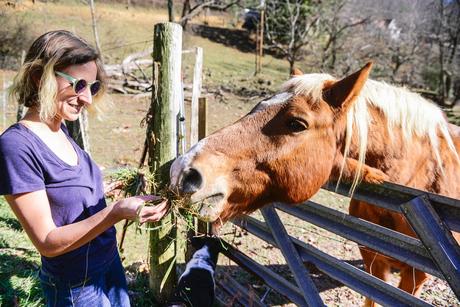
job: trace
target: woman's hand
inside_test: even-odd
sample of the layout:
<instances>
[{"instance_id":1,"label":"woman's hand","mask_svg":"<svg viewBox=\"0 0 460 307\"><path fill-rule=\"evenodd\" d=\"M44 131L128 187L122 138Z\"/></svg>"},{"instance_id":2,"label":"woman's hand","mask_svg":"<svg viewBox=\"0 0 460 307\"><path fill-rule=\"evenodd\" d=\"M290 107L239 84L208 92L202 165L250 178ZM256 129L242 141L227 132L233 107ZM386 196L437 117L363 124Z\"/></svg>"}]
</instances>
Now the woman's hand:
<instances>
[{"instance_id":1,"label":"woman's hand","mask_svg":"<svg viewBox=\"0 0 460 307\"><path fill-rule=\"evenodd\" d=\"M140 223L151 222L159 221L166 213L169 207L168 202L166 199L154 206L144 206L145 202L161 200L162 198L158 196L154 195L141 195L137 196L126 198L119 201L114 204L114 209L117 215L120 219L124 219L135 220L138 218Z\"/></svg>"}]
</instances>

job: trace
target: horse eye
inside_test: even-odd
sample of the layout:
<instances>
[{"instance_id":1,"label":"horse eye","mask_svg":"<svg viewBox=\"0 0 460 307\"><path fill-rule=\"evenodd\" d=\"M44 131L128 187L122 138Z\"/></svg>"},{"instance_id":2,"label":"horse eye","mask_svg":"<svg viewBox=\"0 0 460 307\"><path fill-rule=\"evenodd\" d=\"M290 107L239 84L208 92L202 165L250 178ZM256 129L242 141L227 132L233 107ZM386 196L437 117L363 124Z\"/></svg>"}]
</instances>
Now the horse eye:
<instances>
[{"instance_id":1,"label":"horse eye","mask_svg":"<svg viewBox=\"0 0 460 307\"><path fill-rule=\"evenodd\" d=\"M304 121L296 118L289 121L287 125L289 130L292 132L300 132L305 130L308 128L308 124Z\"/></svg>"}]
</instances>

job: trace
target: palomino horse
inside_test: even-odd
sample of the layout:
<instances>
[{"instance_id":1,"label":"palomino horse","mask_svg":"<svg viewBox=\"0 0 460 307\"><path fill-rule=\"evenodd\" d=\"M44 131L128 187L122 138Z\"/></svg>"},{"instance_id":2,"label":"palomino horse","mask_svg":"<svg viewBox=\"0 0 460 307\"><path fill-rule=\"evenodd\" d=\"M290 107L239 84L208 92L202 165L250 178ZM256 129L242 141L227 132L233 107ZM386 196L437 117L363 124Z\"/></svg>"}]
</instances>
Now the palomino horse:
<instances>
[{"instance_id":1,"label":"palomino horse","mask_svg":"<svg viewBox=\"0 0 460 307\"><path fill-rule=\"evenodd\" d=\"M305 74L297 73L283 85L281 93L261 102L248 114L233 124L218 131L199 142L188 152L173 163L171 170L171 185L182 193L190 195L192 203L199 204L199 213L204 219L224 222L237 215L251 212L272 202L300 203L310 199L329 179L353 181L353 188L361 181L372 183L388 181L460 199L460 161L457 153L460 149L460 135L458 127L448 124L441 110L418 95L404 89L367 79L371 66L371 62L359 71L339 81L326 74ZM422 285L428 275L394 259L386 257L368 249L361 249L365 267L373 275L385 280L393 267L401 271L400 288L415 295L419 294ZM416 236L403 216L353 199L350 204L350 214L411 236ZM365 305L373 305L368 299Z\"/></svg>"}]
</instances>

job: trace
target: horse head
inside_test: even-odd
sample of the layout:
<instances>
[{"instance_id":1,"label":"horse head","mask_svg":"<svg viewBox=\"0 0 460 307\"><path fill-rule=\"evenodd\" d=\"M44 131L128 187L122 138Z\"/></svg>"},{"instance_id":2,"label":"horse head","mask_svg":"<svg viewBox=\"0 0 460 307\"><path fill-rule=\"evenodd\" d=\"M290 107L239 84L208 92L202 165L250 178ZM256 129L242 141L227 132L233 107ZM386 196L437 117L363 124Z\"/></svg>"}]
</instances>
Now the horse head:
<instances>
[{"instance_id":1,"label":"horse head","mask_svg":"<svg viewBox=\"0 0 460 307\"><path fill-rule=\"evenodd\" d=\"M199 215L205 220L213 222L219 219L223 222L237 215L251 212L271 202L300 203L312 197L330 177L334 170L340 169L343 162L342 145L345 134L347 112L358 96L369 74L371 62L360 70L340 80L336 80L330 77L318 80L323 74L300 75L298 71L284 86L281 92L257 104L252 111L233 124L217 131L199 142L174 162L171 168L171 186L181 194L189 196L192 203L197 205ZM307 91L299 89L298 83L307 83L311 81L318 85Z\"/></svg>"}]
</instances>

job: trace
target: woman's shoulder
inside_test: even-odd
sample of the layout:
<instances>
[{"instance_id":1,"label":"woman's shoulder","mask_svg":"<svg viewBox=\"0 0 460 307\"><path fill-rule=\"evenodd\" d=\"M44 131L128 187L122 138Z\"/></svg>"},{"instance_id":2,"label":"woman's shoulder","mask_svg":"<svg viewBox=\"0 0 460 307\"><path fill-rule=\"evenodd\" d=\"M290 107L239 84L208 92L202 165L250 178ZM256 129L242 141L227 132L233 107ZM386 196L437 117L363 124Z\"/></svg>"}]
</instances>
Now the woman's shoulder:
<instances>
[{"instance_id":1,"label":"woman's shoulder","mask_svg":"<svg viewBox=\"0 0 460 307\"><path fill-rule=\"evenodd\" d=\"M5 130L0 136L0 151L2 152L6 150L16 151L25 148L30 148L30 137L28 137L28 132L26 128L22 125L18 123L15 123Z\"/></svg>"}]
</instances>

